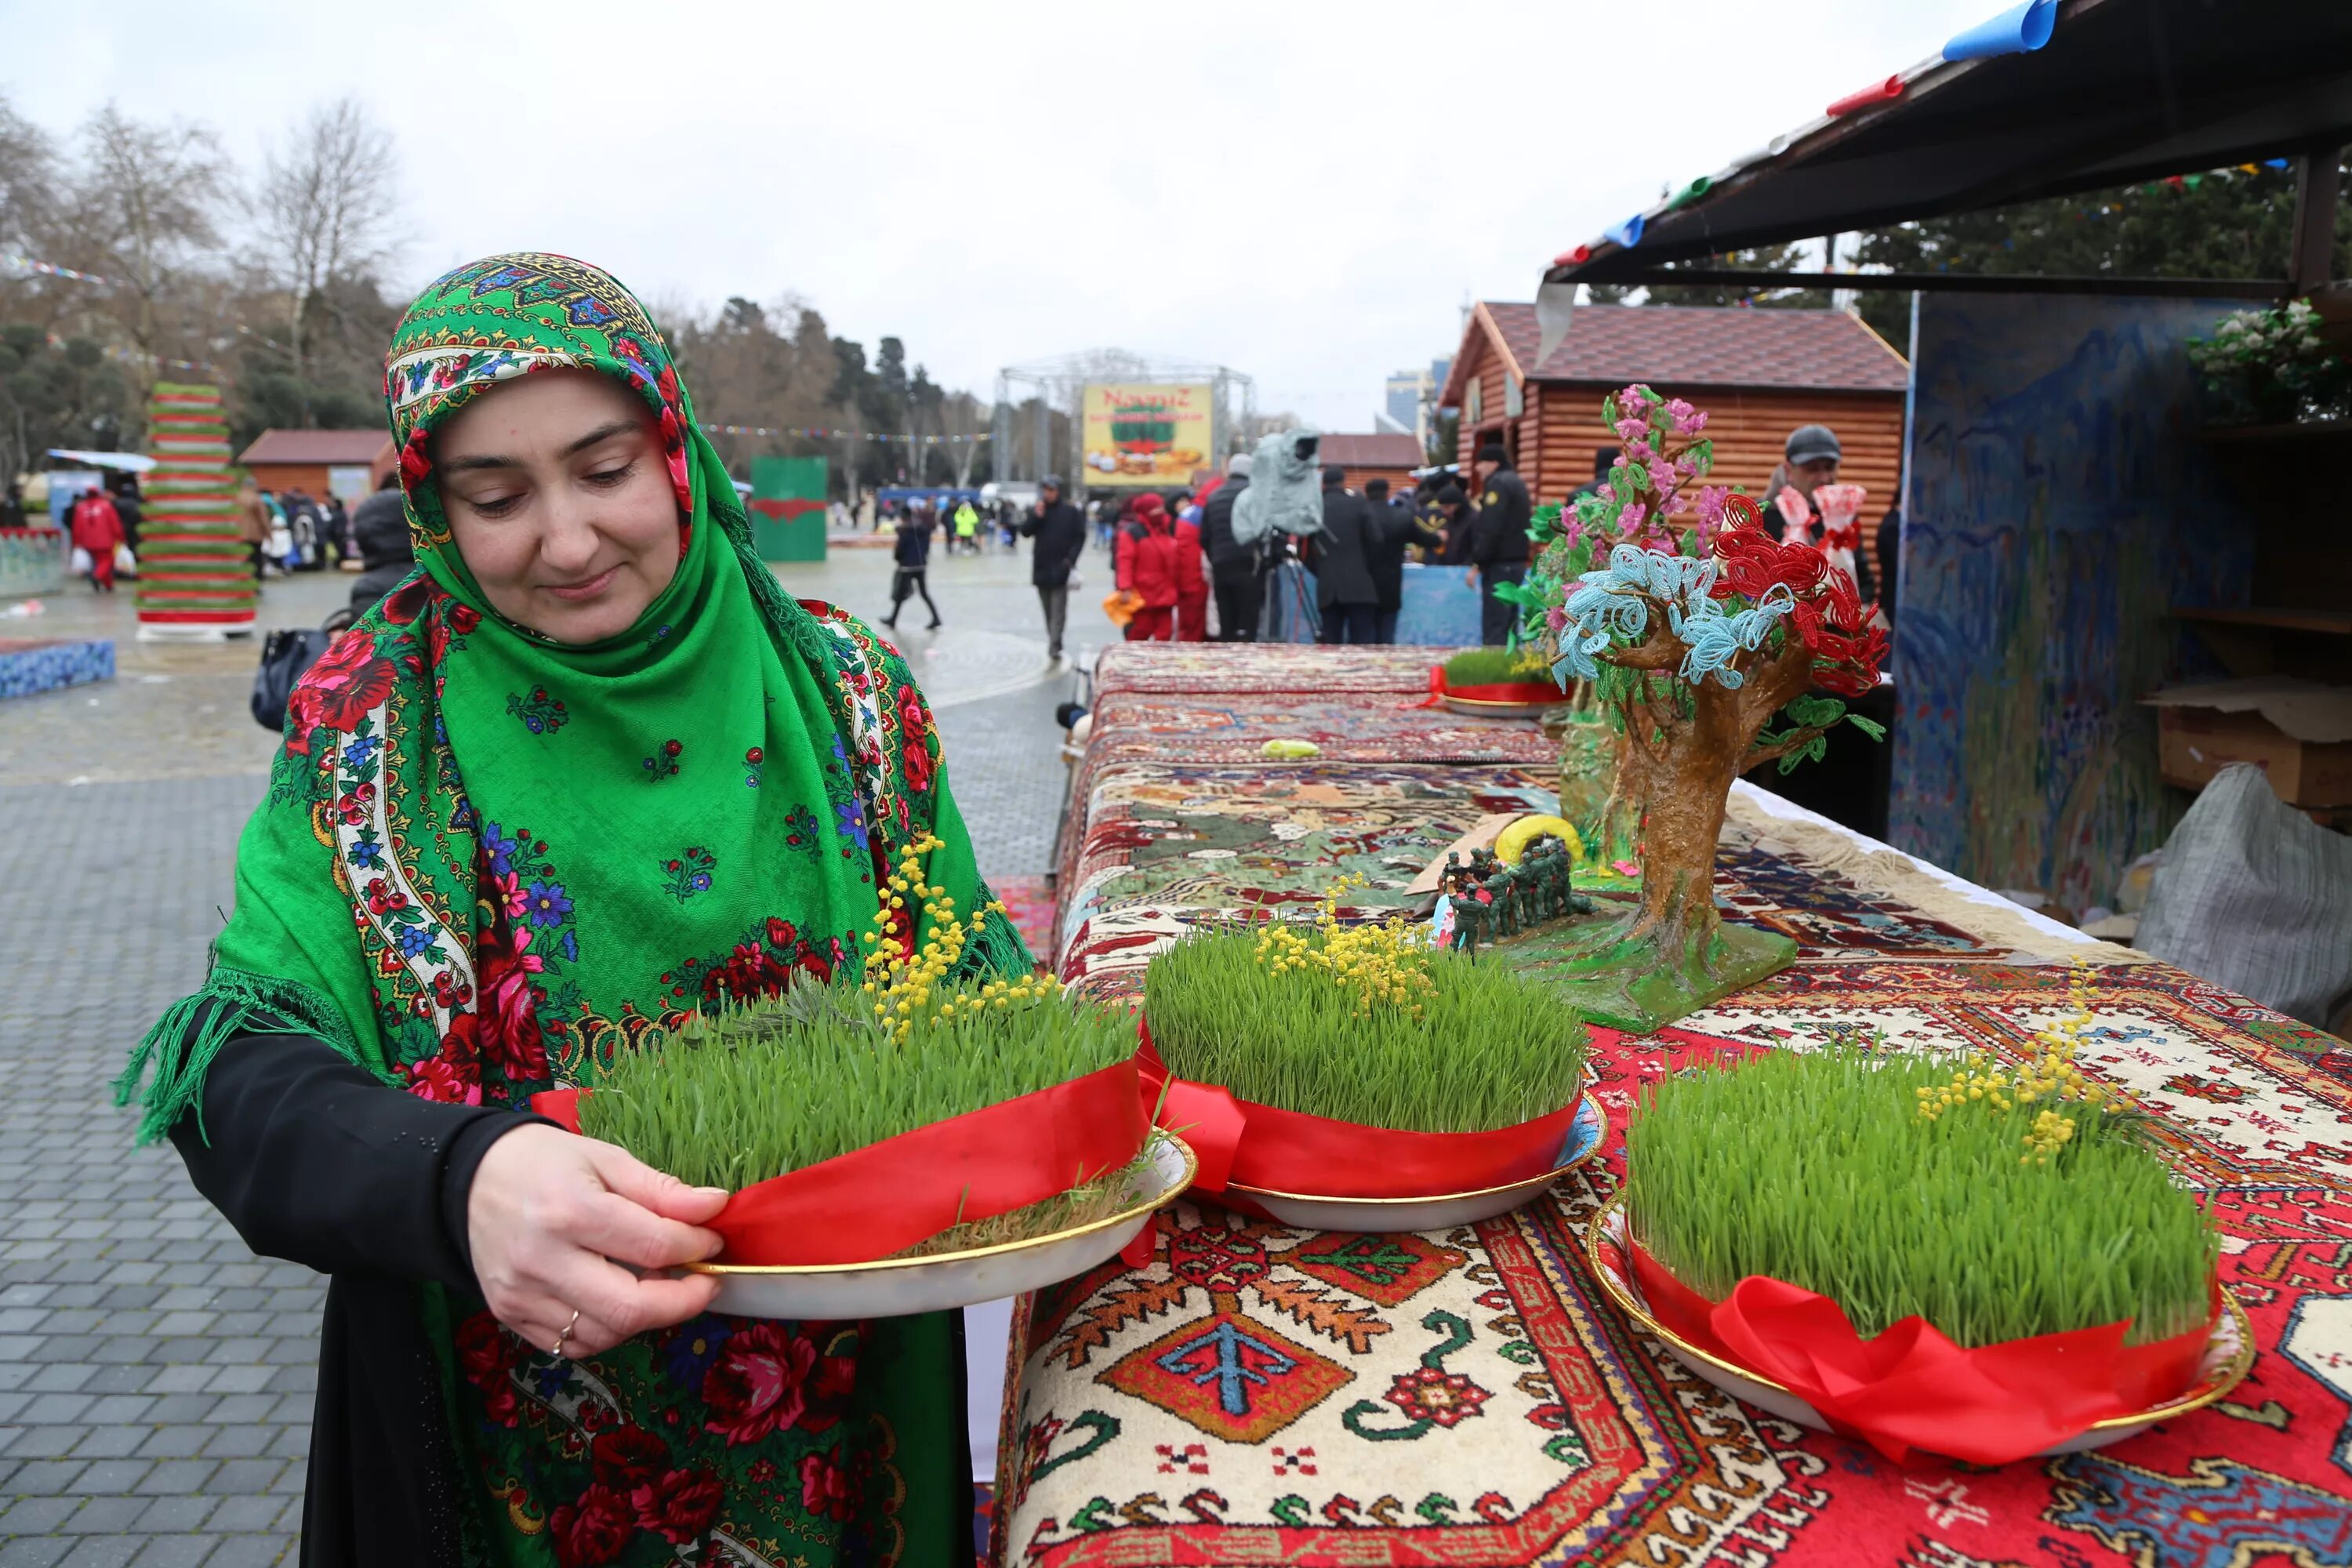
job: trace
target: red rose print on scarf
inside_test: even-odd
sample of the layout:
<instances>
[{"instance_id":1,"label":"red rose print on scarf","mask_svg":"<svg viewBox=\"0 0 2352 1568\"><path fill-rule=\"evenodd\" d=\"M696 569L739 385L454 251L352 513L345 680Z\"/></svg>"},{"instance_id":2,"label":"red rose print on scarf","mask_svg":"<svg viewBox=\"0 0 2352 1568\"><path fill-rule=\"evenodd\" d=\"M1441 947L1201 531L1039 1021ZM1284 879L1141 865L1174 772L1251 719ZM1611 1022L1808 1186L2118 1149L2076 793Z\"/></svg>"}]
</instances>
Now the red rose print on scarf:
<instances>
[{"instance_id":1,"label":"red rose print on scarf","mask_svg":"<svg viewBox=\"0 0 2352 1568\"><path fill-rule=\"evenodd\" d=\"M902 768L909 788L918 793L927 792L931 786L934 764L929 747L931 722L919 696L912 686L901 687L898 700L898 712L902 732Z\"/></svg>"},{"instance_id":2,"label":"red rose print on scarf","mask_svg":"<svg viewBox=\"0 0 2352 1568\"><path fill-rule=\"evenodd\" d=\"M669 1447L661 1438L635 1426L625 1426L598 1434L591 1444L590 1453L595 1483L625 1494L661 1475L668 1468Z\"/></svg>"},{"instance_id":3,"label":"red rose print on scarf","mask_svg":"<svg viewBox=\"0 0 2352 1568\"><path fill-rule=\"evenodd\" d=\"M636 1531L635 1511L626 1500L604 1484L593 1484L584 1490L576 1504L561 1504L553 1512L550 1526L560 1568L597 1568L618 1558Z\"/></svg>"},{"instance_id":4,"label":"red rose print on scarf","mask_svg":"<svg viewBox=\"0 0 2352 1568\"><path fill-rule=\"evenodd\" d=\"M765 1321L731 1334L703 1382L702 1395L713 1416L707 1428L734 1445L751 1443L787 1428L823 1431L839 1423L838 1405L851 1392L856 1364L853 1358L822 1355L815 1342L777 1321Z\"/></svg>"},{"instance_id":5,"label":"red rose print on scarf","mask_svg":"<svg viewBox=\"0 0 2352 1568\"><path fill-rule=\"evenodd\" d=\"M455 1342L460 1373L484 1397L488 1417L501 1426L513 1428L520 1420L520 1402L510 1373L519 1358L519 1343L486 1311L461 1321L456 1331Z\"/></svg>"},{"instance_id":6,"label":"red rose print on scarf","mask_svg":"<svg viewBox=\"0 0 2352 1568\"><path fill-rule=\"evenodd\" d=\"M672 1469L637 1485L629 1496L638 1527L658 1533L674 1544L682 1545L698 1537L709 1527L724 1498L724 1485L714 1471L706 1468L694 1470Z\"/></svg>"},{"instance_id":7,"label":"red rose print on scarf","mask_svg":"<svg viewBox=\"0 0 2352 1568\"><path fill-rule=\"evenodd\" d=\"M536 1008L544 994L531 978L544 969L541 956L528 952L532 934L528 927L514 927L503 915L495 913L490 924L478 934L477 961L482 1016L480 1044L485 1059L510 1083L532 1082L549 1077L549 1063Z\"/></svg>"},{"instance_id":8,"label":"red rose print on scarf","mask_svg":"<svg viewBox=\"0 0 2352 1568\"><path fill-rule=\"evenodd\" d=\"M801 1461L802 1509L812 1516L846 1521L854 1516L856 1506L856 1483L848 1468L838 1461L839 1447L831 1449L805 1454Z\"/></svg>"},{"instance_id":9,"label":"red rose print on scarf","mask_svg":"<svg viewBox=\"0 0 2352 1568\"><path fill-rule=\"evenodd\" d=\"M308 756L311 731L320 725L346 732L391 694L396 674L391 662L377 656L368 636L347 634L337 638L302 677L289 699L289 752Z\"/></svg>"},{"instance_id":10,"label":"red rose print on scarf","mask_svg":"<svg viewBox=\"0 0 2352 1568\"><path fill-rule=\"evenodd\" d=\"M438 1055L407 1064L410 1092L426 1100L444 1103L481 1104L480 1059L478 1015L464 1013L452 1016Z\"/></svg>"}]
</instances>

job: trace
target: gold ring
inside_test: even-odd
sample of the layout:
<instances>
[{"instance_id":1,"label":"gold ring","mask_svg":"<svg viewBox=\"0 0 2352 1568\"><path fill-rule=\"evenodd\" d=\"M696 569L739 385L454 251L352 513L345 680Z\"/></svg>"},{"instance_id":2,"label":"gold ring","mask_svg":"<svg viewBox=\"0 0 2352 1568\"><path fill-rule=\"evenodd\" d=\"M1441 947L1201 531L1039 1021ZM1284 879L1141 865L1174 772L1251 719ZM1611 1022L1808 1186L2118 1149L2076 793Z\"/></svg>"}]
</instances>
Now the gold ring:
<instances>
[{"instance_id":1,"label":"gold ring","mask_svg":"<svg viewBox=\"0 0 2352 1568\"><path fill-rule=\"evenodd\" d=\"M575 1309L572 1314L570 1319L559 1333L551 1349L551 1354L558 1357L562 1355L565 1343L576 1326L582 1313L581 1309Z\"/></svg>"}]
</instances>

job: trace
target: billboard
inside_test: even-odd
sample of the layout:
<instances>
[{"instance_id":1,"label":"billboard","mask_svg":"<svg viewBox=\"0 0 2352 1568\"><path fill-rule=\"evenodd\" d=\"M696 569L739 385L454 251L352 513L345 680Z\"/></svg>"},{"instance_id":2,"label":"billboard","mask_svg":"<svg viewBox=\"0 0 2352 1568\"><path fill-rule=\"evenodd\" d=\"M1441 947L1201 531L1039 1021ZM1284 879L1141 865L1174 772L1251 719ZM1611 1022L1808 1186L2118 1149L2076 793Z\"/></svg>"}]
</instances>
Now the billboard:
<instances>
[{"instance_id":1,"label":"billboard","mask_svg":"<svg viewBox=\"0 0 2352 1568\"><path fill-rule=\"evenodd\" d=\"M1084 387L1082 403L1083 458L1082 483L1094 486L1163 487L1190 482L1194 471L1213 462L1213 395L1211 384L1090 384Z\"/></svg>"}]
</instances>

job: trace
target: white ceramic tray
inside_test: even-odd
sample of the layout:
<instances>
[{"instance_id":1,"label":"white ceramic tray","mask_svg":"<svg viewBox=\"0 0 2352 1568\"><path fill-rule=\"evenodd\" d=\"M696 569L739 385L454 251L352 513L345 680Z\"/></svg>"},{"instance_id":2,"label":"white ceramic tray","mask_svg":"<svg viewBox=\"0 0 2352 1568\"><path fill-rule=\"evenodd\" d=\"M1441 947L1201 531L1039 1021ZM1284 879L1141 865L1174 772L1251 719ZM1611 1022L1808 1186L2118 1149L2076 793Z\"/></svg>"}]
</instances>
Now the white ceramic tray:
<instances>
[{"instance_id":1,"label":"white ceramic tray","mask_svg":"<svg viewBox=\"0 0 2352 1568\"><path fill-rule=\"evenodd\" d=\"M1405 1198L1339 1197L1284 1193L1229 1183L1227 1192L1247 1198L1279 1223L1335 1231L1385 1233L1435 1230L1490 1218L1519 1206L1598 1152L1609 1131L1606 1114L1590 1092L1581 1099L1555 1168L1514 1184L1464 1193Z\"/></svg>"},{"instance_id":2,"label":"white ceramic tray","mask_svg":"<svg viewBox=\"0 0 2352 1568\"><path fill-rule=\"evenodd\" d=\"M1832 1429L1811 1405L1780 1384L1708 1353L1675 1335L1650 1313L1637 1280L1613 1260L1623 1256L1627 1221L1622 1198L1606 1205L1587 1230L1586 1253L1596 1277L1617 1307L1685 1366L1713 1386L1765 1413L1817 1430ZM2146 1411L2101 1420L2079 1434L2040 1451L2037 1458L2087 1451L2109 1446L2224 1397L2248 1373L2255 1355L2250 1321L2239 1303L2225 1290L2221 1297L2225 1310L2209 1342L2198 1385L2179 1398Z\"/></svg>"},{"instance_id":3,"label":"white ceramic tray","mask_svg":"<svg viewBox=\"0 0 2352 1568\"><path fill-rule=\"evenodd\" d=\"M1152 1163L1139 1174L1128 1206L1103 1220L1035 1239L949 1254L847 1265L795 1266L693 1265L691 1268L718 1276L721 1283L710 1309L720 1313L778 1319L854 1319L908 1315L977 1304L1033 1290L1085 1272L1117 1254L1150 1222L1153 1212L1186 1190L1197 1167L1193 1154L1180 1138L1164 1135L1155 1142Z\"/></svg>"}]
</instances>

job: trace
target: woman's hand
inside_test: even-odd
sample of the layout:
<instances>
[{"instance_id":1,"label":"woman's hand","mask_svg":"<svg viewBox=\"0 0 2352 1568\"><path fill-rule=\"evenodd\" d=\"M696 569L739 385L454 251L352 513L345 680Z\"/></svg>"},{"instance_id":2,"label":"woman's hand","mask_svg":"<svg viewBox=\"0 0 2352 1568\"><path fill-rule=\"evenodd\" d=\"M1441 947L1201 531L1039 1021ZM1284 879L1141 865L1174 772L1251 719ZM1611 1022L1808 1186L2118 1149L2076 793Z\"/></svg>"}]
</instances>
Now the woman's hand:
<instances>
[{"instance_id":1,"label":"woman's hand","mask_svg":"<svg viewBox=\"0 0 2352 1568\"><path fill-rule=\"evenodd\" d=\"M711 1257L721 1247L720 1237L701 1226L718 1214L729 1195L720 1188L693 1188L637 1161L614 1145L532 1123L497 1138L478 1164L467 1201L468 1237L477 1280L493 1314L528 1343L577 1357L592 1356L635 1334L685 1321L707 1310L719 1286L712 1276L642 1279L629 1268L662 1269Z\"/></svg>"}]
</instances>

